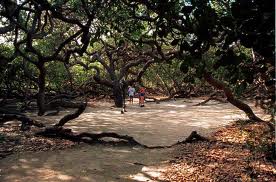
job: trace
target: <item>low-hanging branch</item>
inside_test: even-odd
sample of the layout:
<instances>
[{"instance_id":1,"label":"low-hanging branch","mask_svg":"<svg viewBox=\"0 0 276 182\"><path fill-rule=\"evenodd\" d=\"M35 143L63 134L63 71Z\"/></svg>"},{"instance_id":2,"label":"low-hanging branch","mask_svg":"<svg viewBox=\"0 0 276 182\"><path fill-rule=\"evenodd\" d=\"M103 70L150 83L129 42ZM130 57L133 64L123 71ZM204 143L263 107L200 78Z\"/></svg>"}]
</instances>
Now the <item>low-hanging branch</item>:
<instances>
[{"instance_id":1,"label":"low-hanging branch","mask_svg":"<svg viewBox=\"0 0 276 182\"><path fill-rule=\"evenodd\" d=\"M231 90L222 82L213 78L211 74L205 71L203 75L204 79L211 85L217 89L222 90L223 90L228 102L230 102L230 103L244 112L250 120L259 122L263 122L267 124L272 132L274 130L274 126L271 122L267 122L256 116L251 108L246 104L239 100L235 98Z\"/></svg>"}]
</instances>

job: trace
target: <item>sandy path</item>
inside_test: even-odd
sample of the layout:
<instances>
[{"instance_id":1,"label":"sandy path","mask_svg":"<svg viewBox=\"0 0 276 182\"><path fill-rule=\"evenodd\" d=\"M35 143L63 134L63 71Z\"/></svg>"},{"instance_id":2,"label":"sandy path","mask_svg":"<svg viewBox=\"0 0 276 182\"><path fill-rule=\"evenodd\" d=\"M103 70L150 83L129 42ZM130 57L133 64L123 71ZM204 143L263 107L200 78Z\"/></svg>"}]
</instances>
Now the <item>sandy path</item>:
<instances>
[{"instance_id":1,"label":"sandy path","mask_svg":"<svg viewBox=\"0 0 276 182\"><path fill-rule=\"evenodd\" d=\"M158 181L154 177L159 175L160 171L164 170L162 163L170 159L173 149L151 150L147 149L123 147L95 146L84 146L77 148L60 151L32 153L24 153L10 156L0 161L0 181L14 182L17 181L23 182L28 181L32 182L41 181L119 181ZM143 108L138 107L137 104L128 106L126 114L121 114L119 109L110 108L110 104L101 103L95 108L87 108L84 114L76 120L65 125L75 131L103 132L104 131L114 132L131 135L140 142L147 145L169 145L183 139L189 135L191 131L195 130L204 135L208 135L219 127L223 126L236 119L245 118L242 113L229 104L211 104L204 106L199 106L193 107L194 104L200 102L200 100L189 100L187 103L182 100L160 103L159 104L149 103ZM61 117L47 117L48 123L53 123ZM257 111L262 118L263 116L260 111Z\"/></svg>"}]
</instances>

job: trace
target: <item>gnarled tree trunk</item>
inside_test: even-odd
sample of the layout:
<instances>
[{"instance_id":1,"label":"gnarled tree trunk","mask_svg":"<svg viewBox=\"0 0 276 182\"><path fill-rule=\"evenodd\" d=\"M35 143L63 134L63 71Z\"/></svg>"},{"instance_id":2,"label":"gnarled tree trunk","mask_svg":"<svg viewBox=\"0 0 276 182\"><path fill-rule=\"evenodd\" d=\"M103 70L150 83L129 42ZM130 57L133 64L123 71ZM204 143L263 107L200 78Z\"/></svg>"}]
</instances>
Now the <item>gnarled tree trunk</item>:
<instances>
[{"instance_id":1,"label":"gnarled tree trunk","mask_svg":"<svg viewBox=\"0 0 276 182\"><path fill-rule=\"evenodd\" d=\"M258 121L262 121L262 119L261 119L255 115L251 108L246 104L239 100L235 98L231 90L222 82L213 78L210 73L206 72L204 74L204 78L208 83L216 88L216 89L223 90L225 95L227 99L230 103L238 108L243 111L244 111L247 116L250 120Z\"/></svg>"},{"instance_id":2,"label":"gnarled tree trunk","mask_svg":"<svg viewBox=\"0 0 276 182\"><path fill-rule=\"evenodd\" d=\"M211 74L205 71L203 75L205 80L211 85L215 87L216 89L223 90L226 97L229 102L236 107L245 112L245 113L249 119L254 121L263 122L267 123L270 128L271 129L272 129L273 131L274 127L271 123L263 121L261 118L257 117L249 106L241 101L235 98L231 90L222 82L213 78Z\"/></svg>"},{"instance_id":3,"label":"gnarled tree trunk","mask_svg":"<svg viewBox=\"0 0 276 182\"><path fill-rule=\"evenodd\" d=\"M38 122L22 114L18 115L20 114L0 114L0 124L2 124L8 121L17 120L22 122L21 126L21 130L26 131L24 130L29 130L32 125L39 127L44 127L44 124Z\"/></svg>"},{"instance_id":4,"label":"gnarled tree trunk","mask_svg":"<svg viewBox=\"0 0 276 182\"><path fill-rule=\"evenodd\" d=\"M37 104L38 108L38 115L40 116L44 115L45 111L45 84L46 70L44 66L44 64L40 64L38 68L39 68L39 72L38 85Z\"/></svg>"},{"instance_id":5,"label":"gnarled tree trunk","mask_svg":"<svg viewBox=\"0 0 276 182\"><path fill-rule=\"evenodd\" d=\"M120 88L120 83L115 83L113 87L113 91L115 106L118 107L123 107L123 98L124 100L123 95L123 91L121 87Z\"/></svg>"}]
</instances>

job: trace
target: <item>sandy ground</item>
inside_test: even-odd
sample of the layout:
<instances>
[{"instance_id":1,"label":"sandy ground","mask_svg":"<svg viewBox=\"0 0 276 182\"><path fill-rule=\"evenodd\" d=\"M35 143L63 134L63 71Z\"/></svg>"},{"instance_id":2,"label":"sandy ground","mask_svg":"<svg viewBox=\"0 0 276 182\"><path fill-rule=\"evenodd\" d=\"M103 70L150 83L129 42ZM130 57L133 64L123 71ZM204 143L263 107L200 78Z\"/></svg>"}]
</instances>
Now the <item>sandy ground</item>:
<instances>
[{"instance_id":1,"label":"sandy ground","mask_svg":"<svg viewBox=\"0 0 276 182\"><path fill-rule=\"evenodd\" d=\"M166 149L156 149L152 150L148 149L124 147L104 146L97 145L91 146L84 145L77 148L69 149L64 150L32 153L28 152L12 155L0 161L0 181L14 182L21 181L23 182L28 181L32 182L41 181L81 181L85 182L96 181L162 181L160 175L166 168L166 162L171 159L176 148ZM228 104L219 104L212 102L204 106L192 106L203 100L194 99L192 100L180 100L167 102L163 102L159 104L151 103L147 103L144 108L138 107L137 101L132 105L128 104L126 114L121 114L120 109L113 108L110 103L97 103L95 107L87 108L85 112L79 118L66 124L67 127L79 132L85 131L90 132L113 132L130 135L140 142L144 144L152 146L161 145L170 145L176 142L184 139L194 130L205 136L219 128L231 123L231 121L245 118L241 111ZM57 117L50 116L46 118L48 124L53 124L66 113L64 112ZM260 117L266 117L261 111L255 110ZM45 121L45 117L41 118L35 118Z\"/></svg>"}]
</instances>

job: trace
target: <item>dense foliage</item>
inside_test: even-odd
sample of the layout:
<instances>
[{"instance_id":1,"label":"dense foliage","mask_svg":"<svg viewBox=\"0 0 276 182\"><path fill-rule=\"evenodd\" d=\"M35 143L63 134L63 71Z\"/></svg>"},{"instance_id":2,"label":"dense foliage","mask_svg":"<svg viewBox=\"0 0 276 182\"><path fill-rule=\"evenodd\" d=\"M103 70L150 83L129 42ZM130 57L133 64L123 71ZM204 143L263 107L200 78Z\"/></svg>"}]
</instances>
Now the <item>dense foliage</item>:
<instances>
[{"instance_id":1,"label":"dense foliage","mask_svg":"<svg viewBox=\"0 0 276 182\"><path fill-rule=\"evenodd\" d=\"M188 0L182 1L176 0L166 1L156 0L146 1L136 0L132 1L124 0L111 1L107 0L27 0L21 1L5 0L0 3L1 28L0 26L1 42L0 52L1 66L0 86L2 98L19 97L26 97L27 90L31 97L36 98L39 111L39 115L43 115L47 109L52 93L56 95L61 93L78 94L92 93L96 95L105 87L105 92L113 95L116 106L121 107L123 103L123 91L126 86L137 82L148 87L160 88L162 93L172 95L178 93L187 94L186 90L203 79L217 88L229 92L226 85L233 89L237 95L241 95L246 88L256 86L256 88L268 90L266 96L260 96L264 107L272 109L275 105L275 93L271 90L275 89L275 68L273 62L275 54L274 43L274 35L275 1L269 0L264 2L244 0L226 1ZM233 104L246 112L250 112L238 103L231 94L226 95L229 101ZM213 78L220 80L224 85L215 83Z\"/></svg>"}]
</instances>

